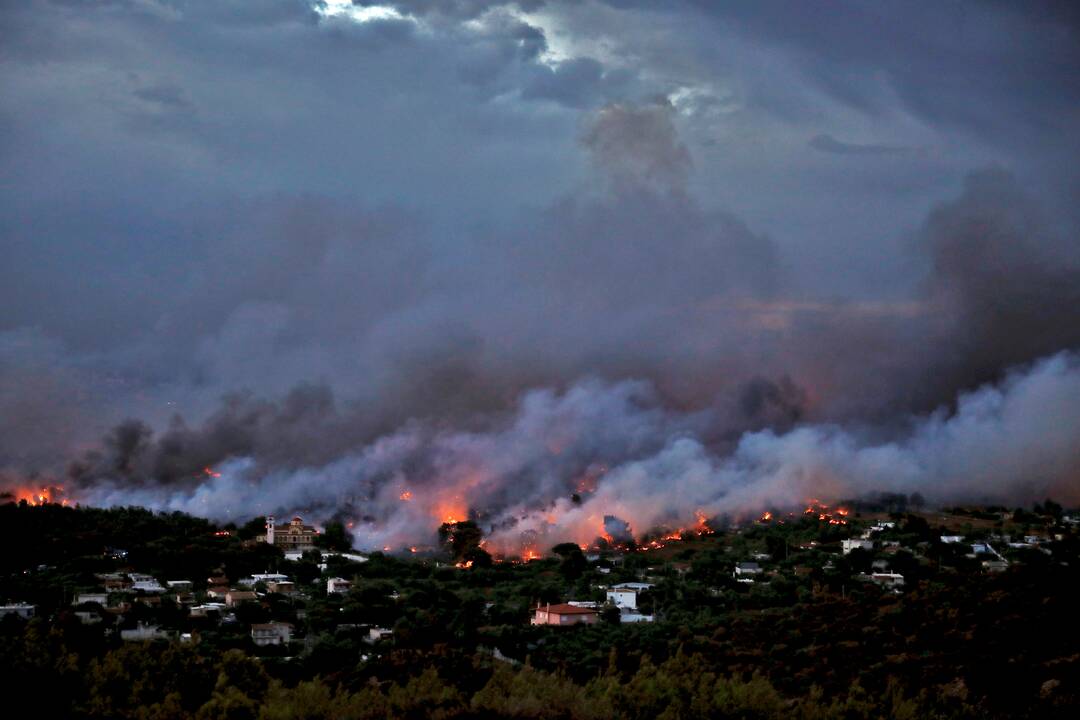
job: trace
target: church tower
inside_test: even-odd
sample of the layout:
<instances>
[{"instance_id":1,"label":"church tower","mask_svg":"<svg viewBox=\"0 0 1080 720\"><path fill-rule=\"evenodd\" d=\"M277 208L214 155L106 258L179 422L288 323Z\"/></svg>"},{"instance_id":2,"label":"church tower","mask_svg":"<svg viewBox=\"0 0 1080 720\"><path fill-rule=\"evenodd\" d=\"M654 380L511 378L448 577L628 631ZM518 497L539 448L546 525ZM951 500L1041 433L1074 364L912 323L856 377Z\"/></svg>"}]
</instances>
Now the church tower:
<instances>
[{"instance_id":1,"label":"church tower","mask_svg":"<svg viewBox=\"0 0 1080 720\"><path fill-rule=\"evenodd\" d=\"M269 544L274 545L275 541L275 537L274 535L275 531L274 516L267 516L266 521L266 542Z\"/></svg>"}]
</instances>

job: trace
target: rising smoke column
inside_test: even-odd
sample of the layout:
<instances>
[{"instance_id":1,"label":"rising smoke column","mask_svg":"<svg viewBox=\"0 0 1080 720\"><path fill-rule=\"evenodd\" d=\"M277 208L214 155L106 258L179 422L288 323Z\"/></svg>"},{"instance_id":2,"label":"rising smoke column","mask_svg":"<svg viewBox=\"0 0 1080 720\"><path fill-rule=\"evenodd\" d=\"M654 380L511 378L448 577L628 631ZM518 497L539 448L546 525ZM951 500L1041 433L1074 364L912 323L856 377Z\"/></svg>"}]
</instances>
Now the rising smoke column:
<instances>
[{"instance_id":1,"label":"rising smoke column","mask_svg":"<svg viewBox=\"0 0 1080 720\"><path fill-rule=\"evenodd\" d=\"M242 518L254 513L304 509L323 519L345 512L355 519L356 542L364 548L401 547L431 542L439 522L473 516L489 534L493 550L516 554L526 545L544 548L562 541L590 543L600 536L639 537L654 530L693 526L699 516L756 513L766 506L794 507L810 496L838 498L883 491L922 494L932 501L1027 501L1048 496L1080 502L1080 357L1064 352L1009 374L1001 384L985 386L957 398L955 412L944 408L913 420L911 430L893 442L875 442L836 425L805 425L781 434L766 430L744 434L731 454L718 454L699 438L706 418L665 409L644 383L583 382L564 393L541 389L526 394L505 426L484 433L462 433L410 425L334 462L287 472L257 472L252 461L238 458L219 467L221 476L173 493L161 486L139 490L100 483L85 495L92 504L136 503L225 519Z\"/></svg>"}]
</instances>

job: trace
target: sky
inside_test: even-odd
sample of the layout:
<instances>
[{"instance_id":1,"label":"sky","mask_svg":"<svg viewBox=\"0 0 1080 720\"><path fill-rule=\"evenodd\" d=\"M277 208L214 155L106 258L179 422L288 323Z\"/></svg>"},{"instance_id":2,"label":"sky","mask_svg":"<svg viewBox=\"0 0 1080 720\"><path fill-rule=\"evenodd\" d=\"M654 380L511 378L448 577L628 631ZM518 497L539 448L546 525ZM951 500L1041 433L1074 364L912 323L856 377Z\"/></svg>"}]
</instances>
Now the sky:
<instances>
[{"instance_id":1,"label":"sky","mask_svg":"<svg viewBox=\"0 0 1080 720\"><path fill-rule=\"evenodd\" d=\"M1046 493L1080 500L1080 368L1080 164L1080 12L1070 2L748 3L612 0L412 0L372 3L341 0L8 0L0 15L0 473L6 486L55 481L85 502L145 504L229 517L303 510L321 519L345 513L363 543L404 542L431 532L447 503L506 532L565 533L587 540L598 515L621 514L635 529L768 503L801 502L811 492L927 491L940 497L1028 501ZM654 518L651 489L666 484L686 492ZM572 488L597 481L585 504L563 507ZM399 495L414 486L425 499L404 509ZM1032 397L1050 397L1054 414L1027 407ZM979 448L1005 448L993 464Z\"/></svg>"}]
</instances>

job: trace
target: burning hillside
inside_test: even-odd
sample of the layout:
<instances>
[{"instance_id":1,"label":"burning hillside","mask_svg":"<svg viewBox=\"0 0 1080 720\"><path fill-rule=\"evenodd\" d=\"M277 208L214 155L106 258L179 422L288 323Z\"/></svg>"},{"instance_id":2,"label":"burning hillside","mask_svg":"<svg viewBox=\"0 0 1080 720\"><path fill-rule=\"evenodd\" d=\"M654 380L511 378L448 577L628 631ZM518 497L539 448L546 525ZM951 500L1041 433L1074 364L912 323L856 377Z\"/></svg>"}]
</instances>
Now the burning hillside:
<instances>
[{"instance_id":1,"label":"burning hillside","mask_svg":"<svg viewBox=\"0 0 1080 720\"><path fill-rule=\"evenodd\" d=\"M69 498L96 505L135 504L226 519L303 511L306 517L346 520L359 548L431 547L437 527L470 519L483 529L493 555L532 557L563 541L586 547L657 546L676 537L709 532L715 521L782 521L805 498L852 497L879 492L920 493L931 502L972 498L1076 497L1080 456L1072 428L1080 426L1080 368L1074 355L1053 357L1003 382L960 397L955 411L913 419L912 430L888 442L874 442L837 426L805 425L781 434L768 430L744 433L734 444L707 441L709 417L667 409L639 383L582 383L562 393L538 389L523 396L515 413L477 433L412 423L325 464L295 468L265 465L249 457L224 457L179 481L165 482L136 469L145 463L141 456L99 457L92 471L84 464L73 466L70 482L15 487L8 495L31 502L61 502ZM815 498L798 510L828 524L845 525L849 510ZM150 452L154 445L141 441L135 452Z\"/></svg>"}]
</instances>

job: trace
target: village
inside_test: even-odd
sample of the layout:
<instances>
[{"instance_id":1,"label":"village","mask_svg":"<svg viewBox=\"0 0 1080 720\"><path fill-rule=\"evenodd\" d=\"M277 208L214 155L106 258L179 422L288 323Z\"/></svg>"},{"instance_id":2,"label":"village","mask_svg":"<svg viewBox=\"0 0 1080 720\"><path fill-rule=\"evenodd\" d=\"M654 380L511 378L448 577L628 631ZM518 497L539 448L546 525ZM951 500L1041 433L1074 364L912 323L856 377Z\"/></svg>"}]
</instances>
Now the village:
<instances>
[{"instance_id":1,"label":"village","mask_svg":"<svg viewBox=\"0 0 1080 720\"><path fill-rule=\"evenodd\" d=\"M467 588L479 601L467 603L470 623L479 627L509 623L527 627L654 624L683 615L693 587L717 607L750 607L799 602L831 594L850 596L870 592L898 594L942 576L1005 574L1019 566L1075 563L1080 518L1048 504L1034 512L1001 509L920 513L862 513L813 502L803 513L765 512L755 521L705 533L700 530L638 544L584 549L567 543L547 558L493 564L490 569L467 567L435 552L403 559L316 547L319 531L296 516L284 526L267 517L264 533L244 542L248 553L258 550L272 567L241 574L226 566L215 567L203 578L160 576L129 564L129 551L108 546L101 561L114 567L73 588L64 605L41 609L26 598L5 597L0 613L27 620L43 611L54 616L70 616L124 642L164 641L191 644L210 641L242 648L254 655L286 656L311 652L329 637L347 637L367 647L365 658L395 647L398 631L415 636L410 620L432 592L416 579L419 573ZM500 588L499 576L518 585L512 595ZM502 658L513 649L496 647L492 650ZM229 540L230 530L215 530L214 535ZM23 571L28 574L49 572L42 567Z\"/></svg>"}]
</instances>

